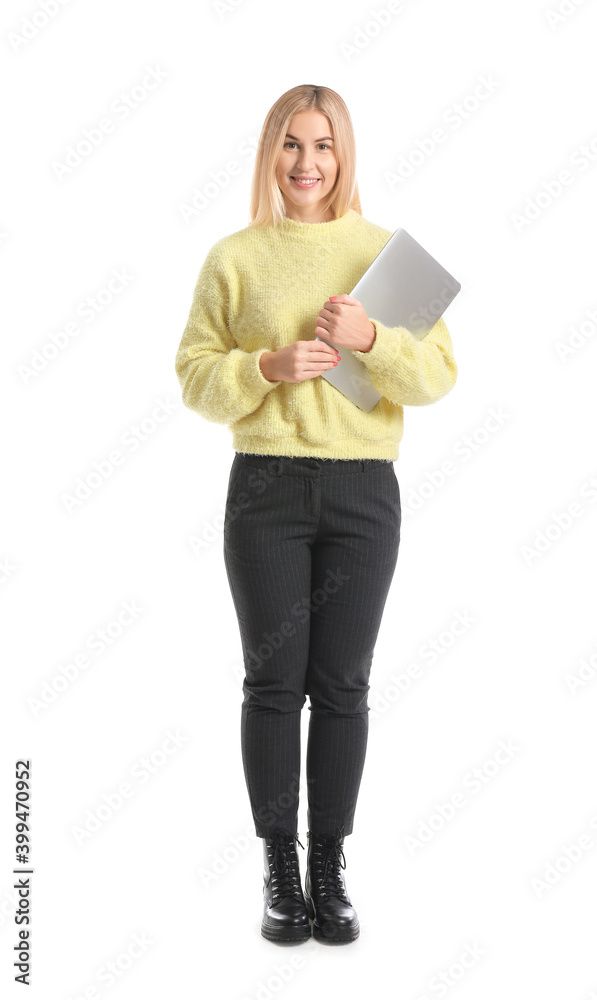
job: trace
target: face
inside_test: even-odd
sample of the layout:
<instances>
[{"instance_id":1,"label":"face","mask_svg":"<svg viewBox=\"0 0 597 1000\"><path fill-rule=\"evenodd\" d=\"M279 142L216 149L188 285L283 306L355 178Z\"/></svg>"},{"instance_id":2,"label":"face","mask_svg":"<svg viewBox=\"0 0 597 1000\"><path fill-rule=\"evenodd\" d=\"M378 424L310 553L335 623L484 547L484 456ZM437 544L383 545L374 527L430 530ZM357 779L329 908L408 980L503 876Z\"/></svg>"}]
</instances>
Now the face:
<instances>
[{"instance_id":1,"label":"face","mask_svg":"<svg viewBox=\"0 0 597 1000\"><path fill-rule=\"evenodd\" d=\"M334 148L333 130L328 119L323 113L312 109L299 112L290 121L276 168L276 179L283 195L287 215L299 221L314 222L329 221L335 217L329 208L324 216L323 205L333 189L338 173L338 165ZM293 178L311 179L314 183L302 185Z\"/></svg>"}]
</instances>

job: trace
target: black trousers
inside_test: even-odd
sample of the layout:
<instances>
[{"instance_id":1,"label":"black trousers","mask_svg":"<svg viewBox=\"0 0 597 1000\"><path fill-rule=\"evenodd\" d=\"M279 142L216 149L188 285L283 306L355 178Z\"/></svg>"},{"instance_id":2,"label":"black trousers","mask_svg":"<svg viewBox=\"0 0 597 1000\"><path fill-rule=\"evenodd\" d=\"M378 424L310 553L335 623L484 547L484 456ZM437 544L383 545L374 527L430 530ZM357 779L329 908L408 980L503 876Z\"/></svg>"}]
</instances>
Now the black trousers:
<instances>
[{"instance_id":1,"label":"black trousers","mask_svg":"<svg viewBox=\"0 0 597 1000\"><path fill-rule=\"evenodd\" d=\"M235 454L230 472L224 527L224 559L239 626L245 669L241 715L241 745L244 771L257 837L269 837L277 827L297 834L300 770L300 721L307 694L310 713L306 759L309 830L324 837L351 833L367 748L369 677L377 636L398 556L401 518L400 492L393 462L373 459L343 460Z\"/></svg>"}]
</instances>

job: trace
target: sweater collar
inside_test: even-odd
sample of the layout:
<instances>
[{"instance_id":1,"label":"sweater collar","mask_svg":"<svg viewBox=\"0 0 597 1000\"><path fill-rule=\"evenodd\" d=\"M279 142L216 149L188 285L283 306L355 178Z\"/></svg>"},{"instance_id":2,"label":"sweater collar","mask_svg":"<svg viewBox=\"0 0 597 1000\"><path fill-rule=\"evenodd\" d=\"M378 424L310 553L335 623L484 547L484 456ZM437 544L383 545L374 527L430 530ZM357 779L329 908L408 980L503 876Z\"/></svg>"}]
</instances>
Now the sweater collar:
<instances>
[{"instance_id":1,"label":"sweater collar","mask_svg":"<svg viewBox=\"0 0 597 1000\"><path fill-rule=\"evenodd\" d=\"M284 216L277 228L281 231L307 237L308 238L313 237L317 238L321 235L334 235L344 230L357 220L361 215L353 209L348 209L342 216L325 222L314 223L295 220L288 216Z\"/></svg>"}]
</instances>

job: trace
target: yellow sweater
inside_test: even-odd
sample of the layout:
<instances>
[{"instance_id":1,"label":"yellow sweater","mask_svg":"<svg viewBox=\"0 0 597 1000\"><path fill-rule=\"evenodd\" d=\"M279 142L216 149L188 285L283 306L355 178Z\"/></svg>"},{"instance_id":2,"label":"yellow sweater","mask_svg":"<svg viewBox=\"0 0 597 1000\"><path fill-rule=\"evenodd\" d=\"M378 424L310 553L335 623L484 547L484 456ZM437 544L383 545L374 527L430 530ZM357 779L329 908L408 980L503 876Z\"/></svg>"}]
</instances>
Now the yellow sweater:
<instances>
[{"instance_id":1,"label":"yellow sweater","mask_svg":"<svg viewBox=\"0 0 597 1000\"><path fill-rule=\"evenodd\" d=\"M382 396L369 414L364 412L320 375L297 383L267 381L259 367L260 356L300 340L314 339L317 315L330 295L349 293L392 234L351 209L341 217L322 223L303 223L285 216L280 226L258 230L248 227L219 239L208 252L197 279L190 314L176 356L175 366L185 406L210 421L230 425L234 451L263 455L306 456L343 459L376 458L396 460L403 431L403 405L429 405L447 394L456 382L457 372L450 335L442 318L422 341L402 327L388 328L371 315L377 334L369 352L352 351L366 366L372 382Z\"/></svg>"}]
</instances>

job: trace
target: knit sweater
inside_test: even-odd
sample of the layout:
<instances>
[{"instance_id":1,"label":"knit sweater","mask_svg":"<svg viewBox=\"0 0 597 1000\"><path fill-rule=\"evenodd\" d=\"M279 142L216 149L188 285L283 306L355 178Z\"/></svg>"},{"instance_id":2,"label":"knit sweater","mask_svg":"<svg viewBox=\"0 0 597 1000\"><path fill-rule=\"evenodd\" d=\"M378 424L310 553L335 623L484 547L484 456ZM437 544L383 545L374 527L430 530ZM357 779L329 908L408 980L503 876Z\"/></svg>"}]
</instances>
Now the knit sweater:
<instances>
[{"instance_id":1,"label":"knit sweater","mask_svg":"<svg viewBox=\"0 0 597 1000\"><path fill-rule=\"evenodd\" d=\"M397 459L403 431L403 407L430 404L445 396L456 382L457 372L450 335L442 318L421 341L403 327L387 327L373 316L368 316L377 331L370 351L353 350L353 354L364 362L373 385L383 395L368 414L320 375L297 383L267 380L259 367L260 356L300 340L314 340L318 314L330 295L349 293L393 233L350 209L344 215L323 223L307 223L284 216L281 225L255 229L249 226L219 239L207 253L197 280L189 316L174 362L184 405L209 421L229 425L234 451L262 455L306 456L339 459ZM347 350L339 345L340 356Z\"/></svg>"}]
</instances>

